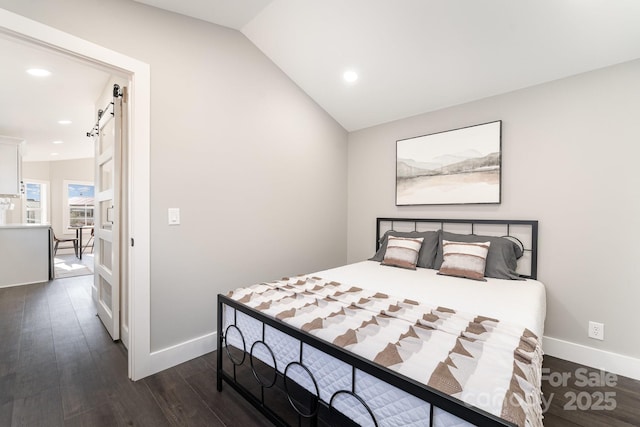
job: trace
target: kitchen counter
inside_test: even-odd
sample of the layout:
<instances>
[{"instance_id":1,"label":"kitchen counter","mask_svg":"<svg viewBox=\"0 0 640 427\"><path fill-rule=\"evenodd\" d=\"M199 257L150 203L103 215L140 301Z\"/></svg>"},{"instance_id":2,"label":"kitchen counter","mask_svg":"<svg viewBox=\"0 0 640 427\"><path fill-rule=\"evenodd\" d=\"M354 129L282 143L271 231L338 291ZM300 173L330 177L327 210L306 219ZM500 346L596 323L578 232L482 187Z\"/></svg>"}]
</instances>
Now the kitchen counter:
<instances>
[{"instance_id":1,"label":"kitchen counter","mask_svg":"<svg viewBox=\"0 0 640 427\"><path fill-rule=\"evenodd\" d=\"M44 282L48 281L51 276L51 256L52 250L49 224L5 224L0 226L0 287L4 287L21 285Z\"/></svg>"},{"instance_id":2,"label":"kitchen counter","mask_svg":"<svg viewBox=\"0 0 640 427\"><path fill-rule=\"evenodd\" d=\"M19 228L32 229L36 228L49 229L51 225L47 224L2 224L1 226L0 224L0 229L14 229Z\"/></svg>"}]
</instances>

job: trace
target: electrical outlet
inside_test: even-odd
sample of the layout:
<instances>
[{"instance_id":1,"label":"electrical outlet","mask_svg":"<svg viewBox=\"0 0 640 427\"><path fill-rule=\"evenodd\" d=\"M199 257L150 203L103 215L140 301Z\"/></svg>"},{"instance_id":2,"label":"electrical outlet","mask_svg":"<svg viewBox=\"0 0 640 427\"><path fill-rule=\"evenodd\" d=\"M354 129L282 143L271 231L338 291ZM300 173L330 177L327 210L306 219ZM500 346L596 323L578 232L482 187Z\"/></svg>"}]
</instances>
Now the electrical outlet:
<instances>
[{"instance_id":1,"label":"electrical outlet","mask_svg":"<svg viewBox=\"0 0 640 427\"><path fill-rule=\"evenodd\" d=\"M596 322L590 321L589 320L588 337L600 340L604 340L604 325L605 324Z\"/></svg>"}]
</instances>

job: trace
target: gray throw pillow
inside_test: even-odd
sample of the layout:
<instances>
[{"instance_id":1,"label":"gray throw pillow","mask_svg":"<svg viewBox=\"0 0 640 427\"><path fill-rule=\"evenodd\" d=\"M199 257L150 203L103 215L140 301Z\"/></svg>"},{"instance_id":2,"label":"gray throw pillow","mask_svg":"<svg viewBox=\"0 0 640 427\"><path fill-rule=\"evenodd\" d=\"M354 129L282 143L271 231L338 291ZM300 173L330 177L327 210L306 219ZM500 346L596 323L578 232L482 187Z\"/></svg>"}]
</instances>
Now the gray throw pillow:
<instances>
[{"instance_id":1,"label":"gray throw pillow","mask_svg":"<svg viewBox=\"0 0 640 427\"><path fill-rule=\"evenodd\" d=\"M462 242L484 242L489 241L490 245L486 261L485 272L485 276L494 278L512 280L525 280L516 272L517 266L517 259L523 255L522 250L518 244L506 238L492 236L466 235L440 231L440 241L434 263L434 268L439 269L443 261L442 240Z\"/></svg>"},{"instance_id":2,"label":"gray throw pillow","mask_svg":"<svg viewBox=\"0 0 640 427\"><path fill-rule=\"evenodd\" d=\"M390 230L383 235L380 241L380 248L373 257L368 260L381 262L383 261L387 246L388 238L389 235L396 237L403 237L422 238L424 239L418 256L417 267L426 268L434 268L434 263L439 242L439 232L435 231L419 231L405 232Z\"/></svg>"}]
</instances>

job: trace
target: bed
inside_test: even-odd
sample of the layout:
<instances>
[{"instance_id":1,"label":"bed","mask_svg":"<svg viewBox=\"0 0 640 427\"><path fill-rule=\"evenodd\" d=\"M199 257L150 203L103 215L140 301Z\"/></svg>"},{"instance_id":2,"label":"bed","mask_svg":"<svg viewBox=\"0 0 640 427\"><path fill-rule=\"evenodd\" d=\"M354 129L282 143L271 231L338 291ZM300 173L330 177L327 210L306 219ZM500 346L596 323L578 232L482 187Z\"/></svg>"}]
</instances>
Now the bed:
<instances>
[{"instance_id":1,"label":"bed","mask_svg":"<svg viewBox=\"0 0 640 427\"><path fill-rule=\"evenodd\" d=\"M537 221L385 218L376 219L376 248L372 259L345 266L237 289L218 297L217 387L220 392L225 381L277 425L294 425L455 426L478 425L507 426L542 426L540 391L542 352L538 337L542 337L546 310L545 287L537 279ZM404 264L409 253L409 265Z\"/></svg>"}]
</instances>

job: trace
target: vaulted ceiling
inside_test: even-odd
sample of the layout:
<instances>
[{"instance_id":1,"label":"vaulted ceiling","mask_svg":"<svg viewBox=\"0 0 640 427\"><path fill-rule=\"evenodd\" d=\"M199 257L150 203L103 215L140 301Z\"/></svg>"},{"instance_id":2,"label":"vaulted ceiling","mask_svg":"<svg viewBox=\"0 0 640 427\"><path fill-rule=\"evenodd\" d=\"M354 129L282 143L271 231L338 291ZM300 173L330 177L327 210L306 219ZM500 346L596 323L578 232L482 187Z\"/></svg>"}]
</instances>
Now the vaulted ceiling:
<instances>
[{"instance_id":1,"label":"vaulted ceiling","mask_svg":"<svg viewBox=\"0 0 640 427\"><path fill-rule=\"evenodd\" d=\"M640 1L632 0L247 0L131 0L239 30L300 87L346 129L351 131L495 95L635 59L640 58ZM61 57L9 40L0 40L3 62L0 72L0 97L14 101L0 103L0 135L20 131L29 141L26 160L50 160L90 156L93 148L83 136L94 121L93 103L109 78L108 74L67 58L60 63ZM51 64L55 70L48 80L38 81L24 73L25 67ZM357 72L359 79L350 83L342 78L348 70ZM72 118L72 125L59 125L58 120ZM10 66L12 61L21 61L12 72ZM65 142L54 147L57 139Z\"/></svg>"},{"instance_id":2,"label":"vaulted ceiling","mask_svg":"<svg viewBox=\"0 0 640 427\"><path fill-rule=\"evenodd\" d=\"M634 0L283 0L135 0L144 3L240 30L299 86L341 124L350 131L499 94L623 62L640 58L640 1ZM360 79L350 85L341 78L346 70L356 71Z\"/></svg>"}]
</instances>

